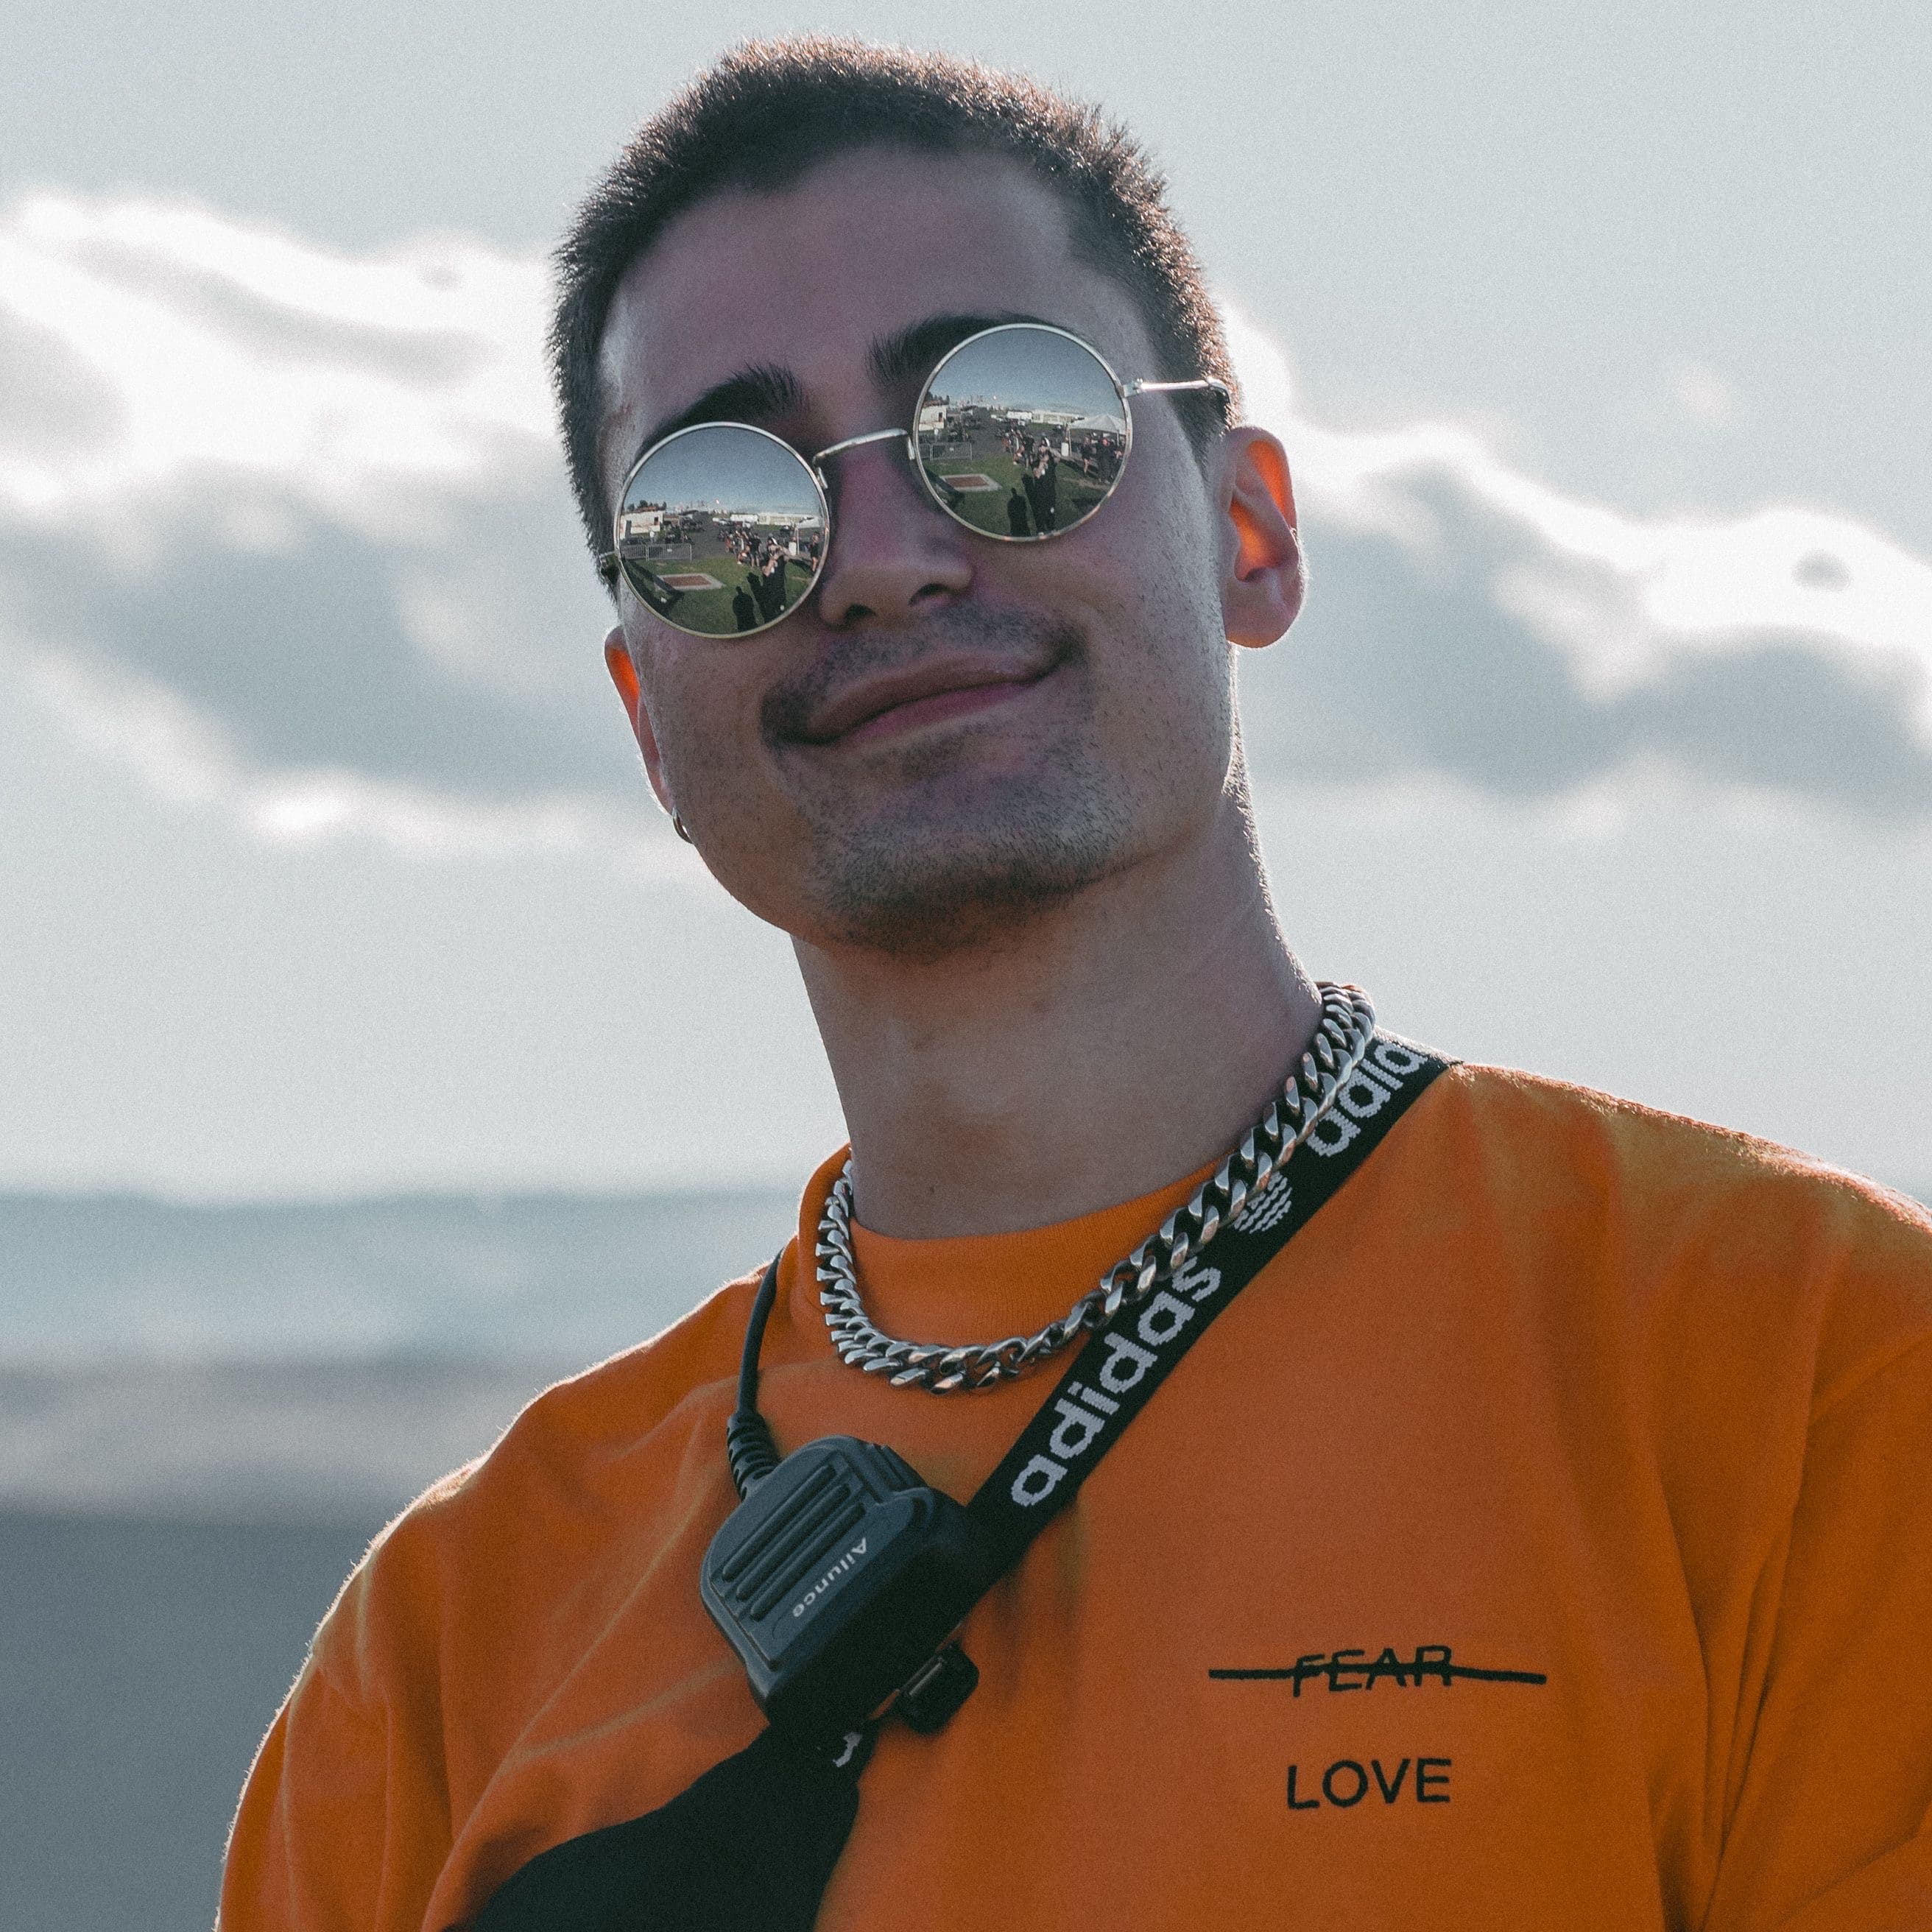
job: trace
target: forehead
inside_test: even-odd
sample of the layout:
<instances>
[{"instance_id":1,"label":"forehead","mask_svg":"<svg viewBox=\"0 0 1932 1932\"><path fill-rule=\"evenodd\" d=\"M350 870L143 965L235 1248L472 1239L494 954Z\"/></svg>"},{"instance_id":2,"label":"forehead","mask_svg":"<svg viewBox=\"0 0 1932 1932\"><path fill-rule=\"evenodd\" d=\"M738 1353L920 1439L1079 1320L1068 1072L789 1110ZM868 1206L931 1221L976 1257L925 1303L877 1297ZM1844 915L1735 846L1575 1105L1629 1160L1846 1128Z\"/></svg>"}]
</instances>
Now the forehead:
<instances>
[{"instance_id":1,"label":"forehead","mask_svg":"<svg viewBox=\"0 0 1932 1932\"><path fill-rule=\"evenodd\" d=\"M866 355L872 340L936 314L1024 313L1062 325L1094 342L1125 376L1150 374L1144 332L1130 298L1116 281L1072 256L1069 210L1053 190L1017 163L997 157L870 148L834 157L779 188L725 188L679 215L624 277L600 346L605 472L624 462L646 430L740 370L770 364L791 370L828 438L880 426Z\"/></svg>"}]
</instances>

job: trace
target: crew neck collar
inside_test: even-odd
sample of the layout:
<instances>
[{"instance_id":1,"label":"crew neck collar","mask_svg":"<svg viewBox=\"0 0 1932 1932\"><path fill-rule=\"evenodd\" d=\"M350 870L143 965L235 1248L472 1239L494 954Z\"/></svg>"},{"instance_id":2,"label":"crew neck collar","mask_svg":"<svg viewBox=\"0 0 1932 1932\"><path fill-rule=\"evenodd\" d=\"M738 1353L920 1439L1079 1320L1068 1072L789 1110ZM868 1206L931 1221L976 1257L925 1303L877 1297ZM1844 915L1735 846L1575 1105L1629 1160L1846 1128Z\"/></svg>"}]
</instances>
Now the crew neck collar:
<instances>
[{"instance_id":1,"label":"crew neck collar","mask_svg":"<svg viewBox=\"0 0 1932 1932\"><path fill-rule=\"evenodd\" d=\"M958 1345L1028 1334L1060 1316L1114 1262L1129 1252L1213 1172L1212 1163L1160 1190L1078 1217L1022 1232L913 1240L878 1234L854 1218L852 1231L859 1282L867 1314L886 1334L909 1341ZM817 1286L812 1260L824 1202L848 1156L842 1148L814 1174L802 1199L798 1270L792 1291L799 1320L818 1318Z\"/></svg>"}]
</instances>

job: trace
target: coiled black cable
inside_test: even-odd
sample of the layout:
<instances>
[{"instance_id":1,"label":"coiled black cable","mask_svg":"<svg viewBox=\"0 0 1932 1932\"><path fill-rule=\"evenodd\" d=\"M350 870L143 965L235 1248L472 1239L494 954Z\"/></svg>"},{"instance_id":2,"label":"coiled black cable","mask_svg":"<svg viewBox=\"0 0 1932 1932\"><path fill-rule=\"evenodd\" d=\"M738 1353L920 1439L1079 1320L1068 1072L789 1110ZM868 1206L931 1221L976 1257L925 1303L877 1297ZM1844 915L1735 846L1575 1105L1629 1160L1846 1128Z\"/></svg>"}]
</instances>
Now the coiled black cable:
<instances>
[{"instance_id":1,"label":"coiled black cable","mask_svg":"<svg viewBox=\"0 0 1932 1932\"><path fill-rule=\"evenodd\" d=\"M775 1256L761 1280L748 1317L742 1354L736 1407L726 1426L727 1456L735 1487L740 1498L776 1468L781 1459L772 1431L757 1406L758 1365L764 1332L776 1297L781 1256Z\"/></svg>"}]
</instances>

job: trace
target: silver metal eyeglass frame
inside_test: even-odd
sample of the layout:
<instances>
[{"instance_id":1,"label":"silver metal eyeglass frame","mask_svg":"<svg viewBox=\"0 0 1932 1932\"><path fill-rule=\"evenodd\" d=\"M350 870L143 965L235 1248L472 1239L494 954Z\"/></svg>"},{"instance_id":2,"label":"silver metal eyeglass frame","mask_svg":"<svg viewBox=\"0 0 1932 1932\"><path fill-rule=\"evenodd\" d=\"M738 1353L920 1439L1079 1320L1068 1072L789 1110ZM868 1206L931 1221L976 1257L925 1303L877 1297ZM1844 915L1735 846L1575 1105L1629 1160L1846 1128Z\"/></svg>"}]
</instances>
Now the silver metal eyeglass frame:
<instances>
[{"instance_id":1,"label":"silver metal eyeglass frame","mask_svg":"<svg viewBox=\"0 0 1932 1932\"><path fill-rule=\"evenodd\" d=\"M1225 406L1232 403L1229 386L1213 377L1166 381L1142 378L1124 382L1099 350L1072 332L1044 322L1017 322L994 324L964 338L945 352L928 375L915 403L910 428L883 428L840 440L808 456L781 437L754 424L731 422L688 424L651 443L628 468L617 494L613 517L611 550L598 555L596 567L607 586L623 582L634 597L639 595L622 568L618 548L617 521L634 482L646 464L670 445L688 435L718 427L746 430L777 443L804 466L818 494L824 536L812 575L796 599L776 617L742 631L716 634L686 629L685 634L730 641L756 634L781 622L810 596L823 574L833 539L829 481L822 466L827 459L854 448L897 440L934 506L960 526L989 542L1028 544L1046 543L1082 527L1114 494L1131 456L1134 433L1131 399L1141 394L1208 392L1219 394ZM919 421L934 388L949 364L964 351L988 337L1020 330L1061 337L1088 354L1103 371L1120 398L1125 432L1119 464L1106 490L1076 523L1051 530L1014 536L982 529L959 514L941 497L919 458L917 438Z\"/></svg>"}]
</instances>

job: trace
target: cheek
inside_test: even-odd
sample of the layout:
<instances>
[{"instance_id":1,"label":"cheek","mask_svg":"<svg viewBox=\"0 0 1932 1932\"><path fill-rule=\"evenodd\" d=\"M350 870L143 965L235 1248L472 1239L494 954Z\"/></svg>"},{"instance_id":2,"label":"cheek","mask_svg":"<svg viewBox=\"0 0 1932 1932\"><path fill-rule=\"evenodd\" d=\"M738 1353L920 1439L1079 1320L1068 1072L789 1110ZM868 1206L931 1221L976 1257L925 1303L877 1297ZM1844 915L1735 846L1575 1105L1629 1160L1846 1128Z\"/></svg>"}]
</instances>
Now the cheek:
<instances>
[{"instance_id":1,"label":"cheek","mask_svg":"<svg viewBox=\"0 0 1932 1932\"><path fill-rule=\"evenodd\" d=\"M1226 640L1208 517L1191 495L1178 496L1160 506L1152 524L1140 526L1144 536L1138 559L1128 566L1133 588L1132 614L1124 618L1121 679L1110 709L1121 752L1139 765L1150 788L1190 803L1221 788L1233 753L1233 649Z\"/></svg>"},{"instance_id":2,"label":"cheek","mask_svg":"<svg viewBox=\"0 0 1932 1932\"><path fill-rule=\"evenodd\" d=\"M742 664L734 664L728 647L679 645L647 658L643 682L646 704L657 740L664 778L681 808L700 812L718 790L734 782L730 775L746 772L758 740L757 691Z\"/></svg>"},{"instance_id":3,"label":"cheek","mask_svg":"<svg viewBox=\"0 0 1932 1932\"><path fill-rule=\"evenodd\" d=\"M1106 534L1120 580L1158 601L1165 609L1190 608L1194 628L1221 633L1216 529L1202 474L1180 431L1163 422L1136 442L1125 476L1100 516L1118 515Z\"/></svg>"},{"instance_id":4,"label":"cheek","mask_svg":"<svg viewBox=\"0 0 1932 1932\"><path fill-rule=\"evenodd\" d=\"M1228 654L1212 539L1204 506L1196 502L1194 493L1176 494L1145 506L1145 514L1122 524L1108 574L1120 587L1119 627L1144 687L1190 710L1220 705Z\"/></svg>"}]
</instances>

